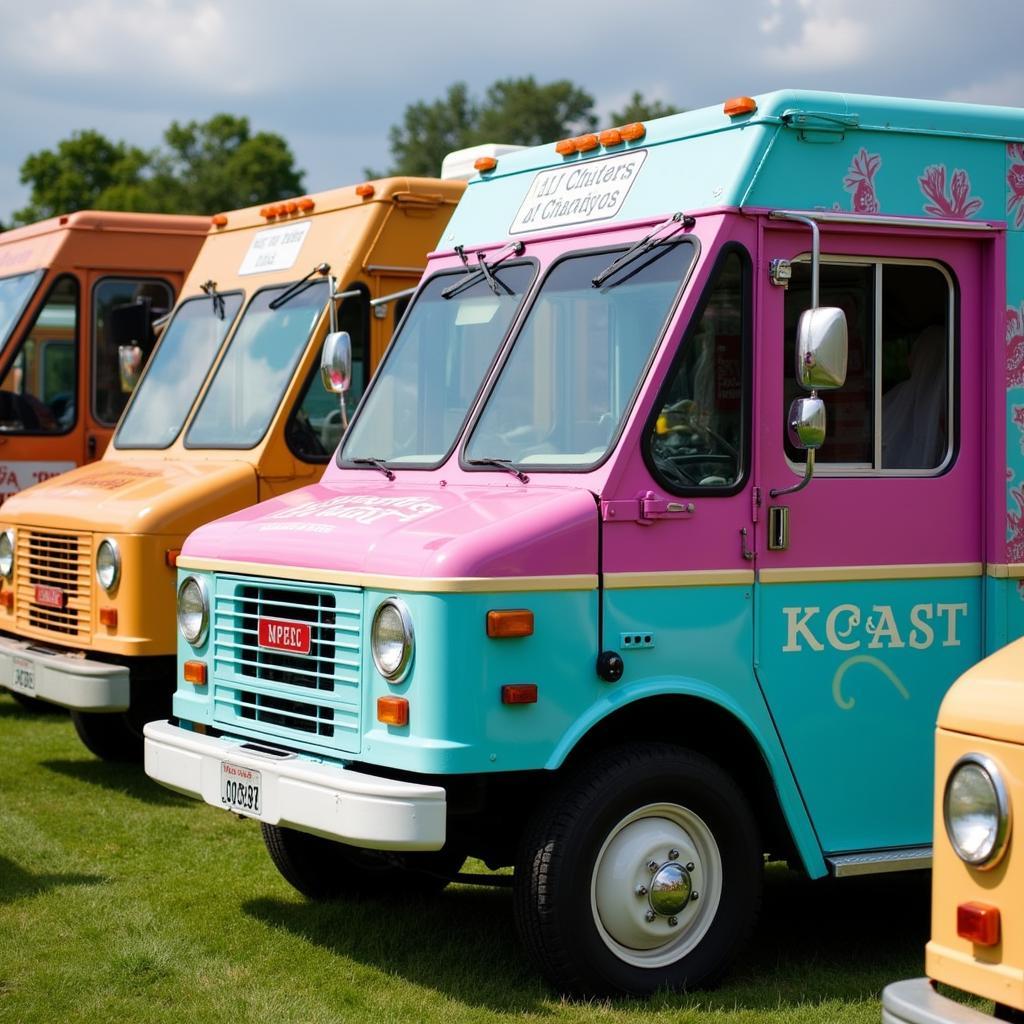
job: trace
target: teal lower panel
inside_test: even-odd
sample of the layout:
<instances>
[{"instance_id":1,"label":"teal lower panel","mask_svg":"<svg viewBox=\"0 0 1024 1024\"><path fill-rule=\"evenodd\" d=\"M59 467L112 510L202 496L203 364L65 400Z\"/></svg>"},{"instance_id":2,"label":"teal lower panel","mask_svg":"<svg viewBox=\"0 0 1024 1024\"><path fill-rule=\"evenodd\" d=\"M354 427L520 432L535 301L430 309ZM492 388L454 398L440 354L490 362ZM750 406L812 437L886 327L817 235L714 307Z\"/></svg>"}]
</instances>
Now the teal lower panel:
<instances>
[{"instance_id":1,"label":"teal lower panel","mask_svg":"<svg viewBox=\"0 0 1024 1024\"><path fill-rule=\"evenodd\" d=\"M757 592L759 635L757 673L823 848L829 852L923 844L931 842L934 728L940 702L951 683L981 657L983 639L981 578L923 580L888 580L760 585Z\"/></svg>"}]
</instances>

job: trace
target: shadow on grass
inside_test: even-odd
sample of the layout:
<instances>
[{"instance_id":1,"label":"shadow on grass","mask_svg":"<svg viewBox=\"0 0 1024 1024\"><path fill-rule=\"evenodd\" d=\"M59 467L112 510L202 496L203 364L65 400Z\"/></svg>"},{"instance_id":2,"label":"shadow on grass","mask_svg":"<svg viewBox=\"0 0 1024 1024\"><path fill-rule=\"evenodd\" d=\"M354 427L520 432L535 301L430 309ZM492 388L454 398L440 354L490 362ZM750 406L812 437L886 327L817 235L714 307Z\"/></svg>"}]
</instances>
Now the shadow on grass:
<instances>
[{"instance_id":1,"label":"shadow on grass","mask_svg":"<svg viewBox=\"0 0 1024 1024\"><path fill-rule=\"evenodd\" d=\"M152 806L182 806L195 803L195 801L175 793L148 778L141 764L107 762L98 760L47 760L40 762L40 766L61 775L115 792L122 793Z\"/></svg>"},{"instance_id":2,"label":"shadow on grass","mask_svg":"<svg viewBox=\"0 0 1024 1024\"><path fill-rule=\"evenodd\" d=\"M8 903L59 887L75 885L94 885L105 884L109 879L98 875L74 874L50 874L44 873L34 874L8 858L0 856L0 905Z\"/></svg>"},{"instance_id":3,"label":"shadow on grass","mask_svg":"<svg viewBox=\"0 0 1024 1024\"><path fill-rule=\"evenodd\" d=\"M0 688L0 719L28 719L51 720L59 722L68 720L69 714L66 708L33 698L15 697L11 692Z\"/></svg>"},{"instance_id":4,"label":"shadow on grass","mask_svg":"<svg viewBox=\"0 0 1024 1024\"><path fill-rule=\"evenodd\" d=\"M716 989L655 996L647 1005L651 1010L695 1008L723 1011L738 1009L771 1011L829 1000L852 1001L875 1000L886 983L922 973L924 947L929 931L930 872L811 882L777 864L767 871L763 909L752 939ZM282 928L333 953L423 985L468 1004L496 1011L548 1012L555 995L533 971L513 930L510 892L453 887L437 898L396 910L381 902L315 904L268 898L250 900L242 911L267 924Z\"/></svg>"}]
</instances>

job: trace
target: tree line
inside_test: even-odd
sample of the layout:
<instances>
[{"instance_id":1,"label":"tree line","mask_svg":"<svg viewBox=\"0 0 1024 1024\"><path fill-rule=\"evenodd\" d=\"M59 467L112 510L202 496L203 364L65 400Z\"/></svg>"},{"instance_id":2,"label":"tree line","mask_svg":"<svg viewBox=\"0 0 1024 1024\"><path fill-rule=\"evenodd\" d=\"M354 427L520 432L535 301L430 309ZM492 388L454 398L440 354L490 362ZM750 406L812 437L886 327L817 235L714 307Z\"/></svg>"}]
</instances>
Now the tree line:
<instances>
[{"instance_id":1,"label":"tree line","mask_svg":"<svg viewBox=\"0 0 1024 1024\"><path fill-rule=\"evenodd\" d=\"M52 148L30 154L20 166L20 182L30 188L29 204L11 215L17 225L83 209L94 209L191 214L207 214L286 199L304 192L304 171L295 166L295 158L285 138L274 132L253 132L248 117L219 113L204 121L172 122L163 134L162 144L149 151L124 141L115 141L92 129L75 132ZM365 168L366 177L397 175L437 176L444 156L451 151L486 142L535 145L594 129L598 122L593 95L566 79L542 84L531 76L497 80L477 99L464 82L455 82L434 102L418 101L406 107L401 121L388 130L391 166L383 171ZM612 125L677 113L677 108L634 92L621 110L609 116Z\"/></svg>"}]
</instances>

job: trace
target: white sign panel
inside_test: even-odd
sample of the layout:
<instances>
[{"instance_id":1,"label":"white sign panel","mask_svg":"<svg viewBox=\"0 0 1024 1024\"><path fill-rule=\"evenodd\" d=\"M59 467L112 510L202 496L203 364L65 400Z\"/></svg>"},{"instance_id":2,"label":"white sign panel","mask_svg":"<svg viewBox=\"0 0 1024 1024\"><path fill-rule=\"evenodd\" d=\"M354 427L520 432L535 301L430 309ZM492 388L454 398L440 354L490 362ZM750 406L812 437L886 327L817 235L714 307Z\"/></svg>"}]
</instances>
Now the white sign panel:
<instances>
[{"instance_id":1,"label":"white sign panel","mask_svg":"<svg viewBox=\"0 0 1024 1024\"><path fill-rule=\"evenodd\" d=\"M570 225L611 219L619 212L646 158L647 150L638 150L603 159L587 161L541 172L536 176L509 230L510 235Z\"/></svg>"},{"instance_id":2,"label":"white sign panel","mask_svg":"<svg viewBox=\"0 0 1024 1024\"><path fill-rule=\"evenodd\" d=\"M249 247L238 271L239 275L247 275L289 269L294 265L312 223L308 220L300 223L289 224L267 229L257 232Z\"/></svg>"}]
</instances>

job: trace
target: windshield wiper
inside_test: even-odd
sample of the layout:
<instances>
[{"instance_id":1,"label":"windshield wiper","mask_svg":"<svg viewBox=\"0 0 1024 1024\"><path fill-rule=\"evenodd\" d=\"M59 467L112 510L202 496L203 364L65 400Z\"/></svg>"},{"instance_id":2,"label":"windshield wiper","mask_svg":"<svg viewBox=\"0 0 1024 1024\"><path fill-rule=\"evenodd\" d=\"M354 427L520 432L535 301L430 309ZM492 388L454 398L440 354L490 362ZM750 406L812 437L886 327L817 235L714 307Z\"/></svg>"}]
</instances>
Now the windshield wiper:
<instances>
[{"instance_id":1,"label":"windshield wiper","mask_svg":"<svg viewBox=\"0 0 1024 1024\"><path fill-rule=\"evenodd\" d=\"M469 465L480 466L490 466L501 469L514 475L524 484L529 482L529 476L512 464L512 460L499 458L482 458L466 460Z\"/></svg>"},{"instance_id":2,"label":"windshield wiper","mask_svg":"<svg viewBox=\"0 0 1024 1024\"><path fill-rule=\"evenodd\" d=\"M200 289L212 299L213 307L215 313L221 320L225 320L225 305L224 298L217 289L216 283L211 279L200 285Z\"/></svg>"},{"instance_id":3,"label":"windshield wiper","mask_svg":"<svg viewBox=\"0 0 1024 1024\"><path fill-rule=\"evenodd\" d=\"M464 276L441 292L441 298L449 299L465 288L477 282L482 278L486 280L492 292L496 295L500 294L499 287L504 288L507 294L513 294L513 290L494 276L493 271L507 259L522 255L526 246L521 240L515 240L502 249L493 262L488 263L483 253L477 253L478 264L477 268L472 267L461 245L454 246L454 250L459 256L467 272Z\"/></svg>"},{"instance_id":4,"label":"windshield wiper","mask_svg":"<svg viewBox=\"0 0 1024 1024\"><path fill-rule=\"evenodd\" d=\"M330 273L330 265L325 262L317 265L303 278L295 283L268 303L268 308L275 311L301 292L312 286L311 278L317 275L326 278Z\"/></svg>"},{"instance_id":5,"label":"windshield wiper","mask_svg":"<svg viewBox=\"0 0 1024 1024\"><path fill-rule=\"evenodd\" d=\"M653 229L650 233L641 239L592 279L592 287L599 288L614 273L635 259L645 254L670 235L658 237L664 229L678 223L682 229L691 229L695 224L695 218L691 216L685 216L681 211L676 213ZM669 234L672 234L681 228L677 228Z\"/></svg>"},{"instance_id":6,"label":"windshield wiper","mask_svg":"<svg viewBox=\"0 0 1024 1024\"><path fill-rule=\"evenodd\" d=\"M366 465L375 468L384 473L388 480L392 481L396 479L394 474L391 469L387 467L385 460L375 457L362 457L349 460L354 464L359 465Z\"/></svg>"}]
</instances>

